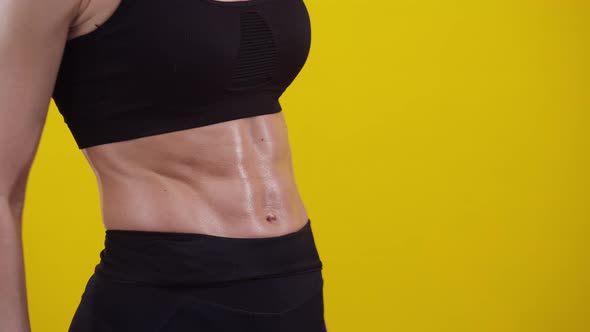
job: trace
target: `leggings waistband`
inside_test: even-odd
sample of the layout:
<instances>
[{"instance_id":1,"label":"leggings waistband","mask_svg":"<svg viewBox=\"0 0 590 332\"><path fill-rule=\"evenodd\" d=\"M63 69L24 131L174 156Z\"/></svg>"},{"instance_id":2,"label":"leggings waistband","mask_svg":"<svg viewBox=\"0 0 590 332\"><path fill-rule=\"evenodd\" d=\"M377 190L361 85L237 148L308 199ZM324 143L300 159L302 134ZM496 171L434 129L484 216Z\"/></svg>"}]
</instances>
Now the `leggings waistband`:
<instances>
[{"instance_id":1,"label":"leggings waistband","mask_svg":"<svg viewBox=\"0 0 590 332\"><path fill-rule=\"evenodd\" d=\"M166 286L181 285L195 285L278 276L320 270L322 266L315 243L309 218L302 228L294 232L275 237L255 238L235 238L196 233L181 233L133 230L106 230L104 248L100 254L100 262L95 268L95 273L113 281L124 283Z\"/></svg>"}]
</instances>

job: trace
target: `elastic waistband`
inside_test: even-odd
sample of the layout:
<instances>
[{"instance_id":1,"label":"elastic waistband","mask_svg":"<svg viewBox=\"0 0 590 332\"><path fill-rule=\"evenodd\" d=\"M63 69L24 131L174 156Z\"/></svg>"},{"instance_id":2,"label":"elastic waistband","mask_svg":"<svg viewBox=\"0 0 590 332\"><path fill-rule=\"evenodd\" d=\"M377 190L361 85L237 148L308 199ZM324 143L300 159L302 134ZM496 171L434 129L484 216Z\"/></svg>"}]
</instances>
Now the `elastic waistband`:
<instances>
[{"instance_id":1,"label":"elastic waistband","mask_svg":"<svg viewBox=\"0 0 590 332\"><path fill-rule=\"evenodd\" d=\"M101 261L95 268L95 273L110 280L123 283L169 286L176 285L196 285L293 274L323 269L311 228L311 221L308 219L304 227L294 232L275 237L255 238L239 238L223 237L206 234L124 230L106 230L104 248L100 254Z\"/></svg>"}]
</instances>

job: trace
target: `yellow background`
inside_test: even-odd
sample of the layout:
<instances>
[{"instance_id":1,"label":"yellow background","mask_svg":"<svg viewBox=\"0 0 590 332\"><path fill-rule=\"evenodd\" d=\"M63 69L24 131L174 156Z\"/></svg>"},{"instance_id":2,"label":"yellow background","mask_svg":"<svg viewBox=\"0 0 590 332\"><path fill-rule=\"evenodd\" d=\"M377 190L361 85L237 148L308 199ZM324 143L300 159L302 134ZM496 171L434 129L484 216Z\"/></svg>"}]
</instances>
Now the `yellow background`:
<instances>
[{"instance_id":1,"label":"yellow background","mask_svg":"<svg viewBox=\"0 0 590 332\"><path fill-rule=\"evenodd\" d=\"M330 332L397 331L499 331L503 332L590 331L590 62L590 4L584 0L522 1L395 1L305 0L312 20L312 47L306 66L280 101L288 120L298 184L310 215L324 265L326 318ZM87 280L98 261L104 235L100 217L98 191L94 177L53 103L28 185L24 219L25 262L31 320L33 332L66 331Z\"/></svg>"}]
</instances>

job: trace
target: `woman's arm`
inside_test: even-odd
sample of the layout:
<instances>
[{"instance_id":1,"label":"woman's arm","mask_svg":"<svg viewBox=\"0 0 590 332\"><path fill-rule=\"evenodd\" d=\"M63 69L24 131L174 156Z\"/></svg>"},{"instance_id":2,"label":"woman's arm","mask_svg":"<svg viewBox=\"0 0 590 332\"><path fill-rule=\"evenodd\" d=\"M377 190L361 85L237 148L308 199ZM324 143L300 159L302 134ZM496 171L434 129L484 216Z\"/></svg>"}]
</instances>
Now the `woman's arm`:
<instances>
[{"instance_id":1,"label":"woman's arm","mask_svg":"<svg viewBox=\"0 0 590 332\"><path fill-rule=\"evenodd\" d=\"M0 331L23 332L30 331L26 294L21 231L21 219L28 174L40 140L70 24L79 7L78 0L0 0Z\"/></svg>"}]
</instances>

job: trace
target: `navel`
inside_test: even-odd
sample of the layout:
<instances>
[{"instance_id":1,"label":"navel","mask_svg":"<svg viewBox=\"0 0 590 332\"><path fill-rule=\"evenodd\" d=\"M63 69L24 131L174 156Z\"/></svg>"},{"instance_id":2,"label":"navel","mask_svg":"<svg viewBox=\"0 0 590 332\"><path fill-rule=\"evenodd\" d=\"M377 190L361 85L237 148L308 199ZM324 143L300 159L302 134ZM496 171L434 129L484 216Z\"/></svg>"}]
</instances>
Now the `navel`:
<instances>
[{"instance_id":1,"label":"navel","mask_svg":"<svg viewBox=\"0 0 590 332\"><path fill-rule=\"evenodd\" d=\"M270 213L271 214L267 214L266 219L269 223L270 222L276 221L277 218L276 217L274 214Z\"/></svg>"}]
</instances>

